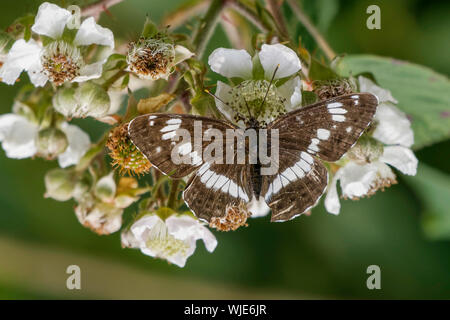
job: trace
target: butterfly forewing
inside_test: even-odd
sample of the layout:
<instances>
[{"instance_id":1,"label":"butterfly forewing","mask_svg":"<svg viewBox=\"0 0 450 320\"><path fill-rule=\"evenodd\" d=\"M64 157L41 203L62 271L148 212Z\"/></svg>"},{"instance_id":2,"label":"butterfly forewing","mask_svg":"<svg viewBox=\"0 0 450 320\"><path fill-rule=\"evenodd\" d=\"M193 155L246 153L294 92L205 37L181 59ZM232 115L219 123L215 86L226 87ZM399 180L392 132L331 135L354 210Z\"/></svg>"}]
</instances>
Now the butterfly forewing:
<instances>
[{"instance_id":1,"label":"butterfly forewing","mask_svg":"<svg viewBox=\"0 0 450 320\"><path fill-rule=\"evenodd\" d=\"M211 141L201 141L201 148L198 152L194 145L195 136L194 131L196 122L201 124L201 134L212 128L224 132L228 129L232 129L236 128L232 124L228 122L210 118L184 114L169 114L158 113L139 116L129 123L128 133L132 141L141 152L146 156L150 163L165 174L169 175L173 178L180 178L188 175L199 168L204 162L202 152ZM175 164L172 157L172 150L182 141L174 141L174 138L181 128L188 131L191 138L189 142L184 145L179 149L182 154L190 157L192 161L189 163L183 163ZM224 145L227 143L224 139Z\"/></svg>"},{"instance_id":2,"label":"butterfly forewing","mask_svg":"<svg viewBox=\"0 0 450 320\"><path fill-rule=\"evenodd\" d=\"M128 131L132 141L156 168L174 178L180 178L193 173L183 193L183 199L196 216L207 221L214 217L220 217L224 215L227 207L232 206L237 206L241 203L247 204L253 197L250 181L250 166L246 164L237 164L237 145L233 147L233 160L231 164L218 164L200 156L194 147L194 122L201 123L201 132L203 136L211 128L218 130L224 134L222 149L227 153L227 142L226 129L236 129L231 123L215 119L191 115L163 114L148 114L136 118L130 123ZM190 146L183 147L183 153L189 155L193 153L192 164L175 164L172 160L172 152L179 142L172 140L179 129L187 129L191 137ZM212 141L202 139L202 152Z\"/></svg>"},{"instance_id":3,"label":"butterfly forewing","mask_svg":"<svg viewBox=\"0 0 450 320\"><path fill-rule=\"evenodd\" d=\"M378 104L378 100L374 95L367 93L360 93L341 96L323 101L314 104L288 113L269 124L268 129L279 129L279 139L280 151L287 150L306 151L326 161L337 161L350 149L370 123L376 110Z\"/></svg>"}]
</instances>

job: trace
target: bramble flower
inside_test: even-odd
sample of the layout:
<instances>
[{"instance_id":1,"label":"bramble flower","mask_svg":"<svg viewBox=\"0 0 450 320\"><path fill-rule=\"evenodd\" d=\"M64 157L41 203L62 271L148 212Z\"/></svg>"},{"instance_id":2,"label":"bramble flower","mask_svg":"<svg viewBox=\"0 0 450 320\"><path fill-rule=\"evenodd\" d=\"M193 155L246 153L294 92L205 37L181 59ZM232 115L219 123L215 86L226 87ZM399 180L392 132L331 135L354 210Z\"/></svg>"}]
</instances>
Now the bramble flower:
<instances>
[{"instance_id":1,"label":"bramble flower","mask_svg":"<svg viewBox=\"0 0 450 320\"><path fill-rule=\"evenodd\" d=\"M174 71L174 67L181 62L188 59L194 55L194 54L184 47L180 45L174 45L170 40L165 37L160 37L156 36L151 38L141 38L136 42L130 43L127 58L128 65L127 70L134 73L141 79L157 80L161 78L167 80L170 74Z\"/></svg>"},{"instance_id":2,"label":"bramble flower","mask_svg":"<svg viewBox=\"0 0 450 320\"><path fill-rule=\"evenodd\" d=\"M208 228L196 219L191 216L183 214L179 215L174 213L168 208L161 208L156 212L152 212L145 214L132 224L130 228L122 233L122 247L136 248L140 249L142 253L152 257L164 259L180 267L184 267L187 260L194 252L196 248L196 241L200 239L204 242L206 248L209 252L213 252L217 245L217 241L215 237Z\"/></svg>"},{"instance_id":3,"label":"bramble flower","mask_svg":"<svg viewBox=\"0 0 450 320\"><path fill-rule=\"evenodd\" d=\"M75 208L76 215L79 221L83 226L87 227L96 233L102 235L114 233L119 230L122 225L122 216L125 208L129 207L133 203L138 200L140 195L148 191L146 188L139 188L137 181L133 178L121 178L117 185L113 177L114 173L112 172L100 178L95 184L93 190L86 192L80 196L76 197L78 204Z\"/></svg>"},{"instance_id":4,"label":"bramble flower","mask_svg":"<svg viewBox=\"0 0 450 320\"><path fill-rule=\"evenodd\" d=\"M38 124L21 115L13 113L0 115L0 141L4 150L9 158L22 159L32 157L36 155L42 155L46 157L57 157L60 167L64 168L76 164L90 147L90 139L88 135L78 127L64 122L59 125L57 137L46 138L44 143L43 136L47 135L47 129L40 130ZM61 143L62 134L65 137ZM66 147L61 147L62 142ZM46 146L46 150L42 149Z\"/></svg>"},{"instance_id":5,"label":"bramble flower","mask_svg":"<svg viewBox=\"0 0 450 320\"><path fill-rule=\"evenodd\" d=\"M219 110L231 121L242 127L245 125L240 116L250 117L246 106L247 104L253 116L263 123L267 123L273 120L281 114L295 109L301 105L301 84L300 77L294 76L301 68L300 60L295 52L282 44L263 44L260 51L253 59L246 50L218 48L209 56L208 62L212 70L228 78L239 78L243 80L239 85L232 87L220 81L217 82L216 97L216 104ZM274 80L291 77L283 84L278 87L276 82L268 90L270 81L277 67ZM265 106L261 105L268 91Z\"/></svg>"},{"instance_id":6,"label":"bramble flower","mask_svg":"<svg viewBox=\"0 0 450 320\"><path fill-rule=\"evenodd\" d=\"M416 175L418 161L410 148L414 142L413 133L410 123L405 114L392 105L397 102L392 96L389 90L384 89L376 85L370 80L359 76L360 91L375 94L379 99L380 103L374 116L375 128L371 137L360 139L356 145L346 154L344 161L345 165L337 170L329 186L325 200L325 206L328 212L338 215L340 208L340 204L337 189L337 182L340 181L343 197L354 199L374 194L377 190L386 188L396 183L396 177L389 165L394 167L404 174L409 175Z\"/></svg>"},{"instance_id":7,"label":"bramble flower","mask_svg":"<svg viewBox=\"0 0 450 320\"><path fill-rule=\"evenodd\" d=\"M82 54L82 47L97 44L114 48L114 38L111 31L98 25L92 17L84 20L73 37L63 35L67 29L67 24L72 18L71 12L56 5L46 2L40 5L31 31L41 36L43 43L31 39L27 42L23 39L17 40L11 48L0 71L0 76L3 82L13 85L23 70L27 71L30 79L35 87L44 86L48 80L59 86L66 82L82 82L100 77L102 73L102 67L106 60L102 60L91 64L86 64Z\"/></svg>"}]
</instances>

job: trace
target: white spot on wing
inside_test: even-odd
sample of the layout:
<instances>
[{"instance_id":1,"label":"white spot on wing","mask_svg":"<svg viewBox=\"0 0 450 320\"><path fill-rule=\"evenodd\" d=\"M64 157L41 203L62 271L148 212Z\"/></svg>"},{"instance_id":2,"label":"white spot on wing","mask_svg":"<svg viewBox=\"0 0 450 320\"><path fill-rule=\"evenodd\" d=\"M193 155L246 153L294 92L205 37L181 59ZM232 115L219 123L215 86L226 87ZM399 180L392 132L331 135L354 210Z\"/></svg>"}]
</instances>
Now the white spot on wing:
<instances>
[{"instance_id":1,"label":"white spot on wing","mask_svg":"<svg viewBox=\"0 0 450 320\"><path fill-rule=\"evenodd\" d=\"M342 122L344 122L346 118L345 116L341 115L333 115L332 118L333 121Z\"/></svg>"},{"instance_id":2,"label":"white spot on wing","mask_svg":"<svg viewBox=\"0 0 450 320\"><path fill-rule=\"evenodd\" d=\"M349 133L352 131L352 127L350 126L346 128L346 132Z\"/></svg>"},{"instance_id":3,"label":"white spot on wing","mask_svg":"<svg viewBox=\"0 0 450 320\"><path fill-rule=\"evenodd\" d=\"M171 124L181 124L182 120L181 119L173 118L174 119L169 119L166 123L170 125Z\"/></svg>"},{"instance_id":4,"label":"white spot on wing","mask_svg":"<svg viewBox=\"0 0 450 320\"><path fill-rule=\"evenodd\" d=\"M273 185L273 194L275 194L279 192L281 190L282 186L281 180L279 175L277 175L275 179L274 179L272 183Z\"/></svg>"},{"instance_id":5,"label":"white spot on wing","mask_svg":"<svg viewBox=\"0 0 450 320\"><path fill-rule=\"evenodd\" d=\"M158 117L154 115L150 115L152 116L149 116L148 120L149 118L149 120L157 118Z\"/></svg>"},{"instance_id":6,"label":"white spot on wing","mask_svg":"<svg viewBox=\"0 0 450 320\"><path fill-rule=\"evenodd\" d=\"M348 111L346 109L342 108L333 108L335 109L331 109L330 108L329 113L334 114L346 114Z\"/></svg>"},{"instance_id":7,"label":"white spot on wing","mask_svg":"<svg viewBox=\"0 0 450 320\"><path fill-rule=\"evenodd\" d=\"M328 139L330 135L330 131L326 129L318 129L317 132L317 137L322 140L326 140Z\"/></svg>"},{"instance_id":8,"label":"white spot on wing","mask_svg":"<svg viewBox=\"0 0 450 320\"><path fill-rule=\"evenodd\" d=\"M343 106L343 104L339 102L332 102L334 103L329 103L327 106L328 110L329 109L335 108Z\"/></svg>"},{"instance_id":9,"label":"white spot on wing","mask_svg":"<svg viewBox=\"0 0 450 320\"><path fill-rule=\"evenodd\" d=\"M202 183L206 183L213 174L214 172L210 170L208 170L203 174L202 175L200 180Z\"/></svg>"},{"instance_id":10,"label":"white spot on wing","mask_svg":"<svg viewBox=\"0 0 450 320\"><path fill-rule=\"evenodd\" d=\"M161 140L168 140L176 136L176 131L172 131L170 132L164 133L161 138L163 139Z\"/></svg>"},{"instance_id":11,"label":"white spot on wing","mask_svg":"<svg viewBox=\"0 0 450 320\"><path fill-rule=\"evenodd\" d=\"M159 131L161 132L166 132L173 131L179 128L179 124L174 124L172 125L168 125L164 127Z\"/></svg>"}]
</instances>

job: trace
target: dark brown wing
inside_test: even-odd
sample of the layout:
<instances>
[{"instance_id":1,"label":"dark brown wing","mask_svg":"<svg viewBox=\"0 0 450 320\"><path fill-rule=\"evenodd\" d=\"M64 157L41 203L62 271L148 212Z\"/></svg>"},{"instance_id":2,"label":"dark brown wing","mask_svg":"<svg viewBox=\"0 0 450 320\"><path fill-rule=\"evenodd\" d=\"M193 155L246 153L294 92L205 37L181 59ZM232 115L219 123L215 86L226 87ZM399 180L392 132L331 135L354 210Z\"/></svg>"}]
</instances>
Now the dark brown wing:
<instances>
[{"instance_id":1,"label":"dark brown wing","mask_svg":"<svg viewBox=\"0 0 450 320\"><path fill-rule=\"evenodd\" d=\"M232 123L215 119L191 115L167 114L150 114L136 117L129 125L128 133L131 139L136 146L148 159L153 165L165 174L169 174L173 178L180 178L193 173L183 193L184 200L194 214L200 218L209 222L212 217L223 217L226 213L226 207L238 206L242 203L246 205L253 197L252 188L250 182L250 164L237 164L236 154L238 147L234 145L234 162L230 164L218 164L210 159L202 159L203 152L211 142L201 138L207 134L209 129L217 129L224 137L222 141L222 148L225 158L227 150L227 129L237 129ZM172 151L181 151L186 155L193 155L191 164L181 163L177 164L173 162ZM187 130L191 138L190 142L181 149L177 147L180 141L174 141L175 136L179 133L181 129ZM195 121L201 125L196 128L201 132L200 140L202 144L199 152L195 152L194 139L196 127Z\"/></svg>"},{"instance_id":2,"label":"dark brown wing","mask_svg":"<svg viewBox=\"0 0 450 320\"><path fill-rule=\"evenodd\" d=\"M280 152L278 170L277 174L271 175L263 176L261 194L272 211L271 221L284 221L292 219L315 206L326 188L328 180L328 174L326 169L323 164L308 153L304 151L302 152L282 150Z\"/></svg>"},{"instance_id":3,"label":"dark brown wing","mask_svg":"<svg viewBox=\"0 0 450 320\"><path fill-rule=\"evenodd\" d=\"M245 164L237 165L205 163L199 169L190 179L183 194L183 198L191 210L201 219L210 222L213 217L223 217L226 213L227 207L238 207L241 203L247 205L253 197L252 187L250 181L250 166Z\"/></svg>"},{"instance_id":4,"label":"dark brown wing","mask_svg":"<svg viewBox=\"0 0 450 320\"><path fill-rule=\"evenodd\" d=\"M131 121L128 128L128 133L132 141L141 152L147 157L151 164L161 171L166 175L170 174L172 178L181 178L191 173L199 168L204 163L203 152L210 141L203 141L200 136L201 149L197 152L194 145L195 129L195 122L200 123L201 134L203 134L209 129L216 129L224 133L228 129L233 129L237 127L227 121L192 115L182 114L174 114L156 113L139 116ZM174 163L172 156L172 152L177 145L181 154L191 157L191 163ZM179 141L176 138L181 131L181 129L188 130L191 139L179 149L182 139L178 137Z\"/></svg>"},{"instance_id":5,"label":"dark brown wing","mask_svg":"<svg viewBox=\"0 0 450 320\"><path fill-rule=\"evenodd\" d=\"M279 129L279 140L280 150L285 149L287 150L306 151L313 155L317 155L321 159L327 161L337 161L349 150L361 135L371 122L376 110L378 103L378 99L374 95L367 93L359 93L341 96L316 103L308 106L288 113L269 124L268 129Z\"/></svg>"},{"instance_id":6,"label":"dark brown wing","mask_svg":"<svg viewBox=\"0 0 450 320\"><path fill-rule=\"evenodd\" d=\"M261 193L268 205L272 210L272 221L283 221L291 219L307 211L316 204L325 190L328 180L328 174L326 168L315 156L326 161L337 161L351 148L371 122L378 104L378 100L373 94L362 93L342 96L319 102L309 106L287 113L268 125L268 129L278 129L279 135L279 165L277 175L263 176L263 180Z\"/></svg>"}]
</instances>

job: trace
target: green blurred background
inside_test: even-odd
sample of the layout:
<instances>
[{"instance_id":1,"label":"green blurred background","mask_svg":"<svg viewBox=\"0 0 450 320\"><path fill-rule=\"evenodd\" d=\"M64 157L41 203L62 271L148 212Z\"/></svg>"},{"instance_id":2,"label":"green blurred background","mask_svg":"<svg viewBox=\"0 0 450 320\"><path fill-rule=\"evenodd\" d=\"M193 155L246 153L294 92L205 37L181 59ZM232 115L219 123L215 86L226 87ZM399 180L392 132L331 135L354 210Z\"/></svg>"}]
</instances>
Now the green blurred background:
<instances>
[{"instance_id":1,"label":"green blurred background","mask_svg":"<svg viewBox=\"0 0 450 320\"><path fill-rule=\"evenodd\" d=\"M309 218L305 216L286 223L270 224L268 218L250 220L250 226L231 233L216 233L219 244L214 254L207 253L202 243L183 269L145 256L134 250L120 249L120 235L98 236L80 225L73 212L73 202L62 203L43 198L44 190L43 177L46 171L57 164L40 160L15 160L6 158L2 149L0 155L0 298L34 298L167 299L312 298L353 298L376 299L399 298L450 298L450 242L445 240L431 240L425 236L421 226L422 205L410 185L400 177L399 184L370 198L357 201L344 201L340 216L327 215L321 203ZM435 2L424 0L371 1L339 1L338 13L324 32L332 47L339 53L370 53L402 59L425 65L445 75L450 74L450 1ZM176 0L127 0L110 9L111 15L103 15L99 23L112 29L116 36L131 40L139 34L146 12L157 21L182 1ZM449 175L448 159L450 142L446 141L416 152L419 162ZM17 17L27 12L36 12L40 0L1 1L0 28L6 28ZM66 289L66 267L72 264L80 265L82 273L82 290L74 292ZM366 9L371 3L381 6L382 29L371 31L365 27ZM14 97L20 85L14 87L0 84L0 113L10 112ZM366 286L366 268L373 263L381 267L381 290L368 290ZM229 46L220 27L213 36L206 57L216 46ZM99 135L99 129L90 129L92 139ZM85 129L95 123L83 121Z\"/></svg>"}]
</instances>

